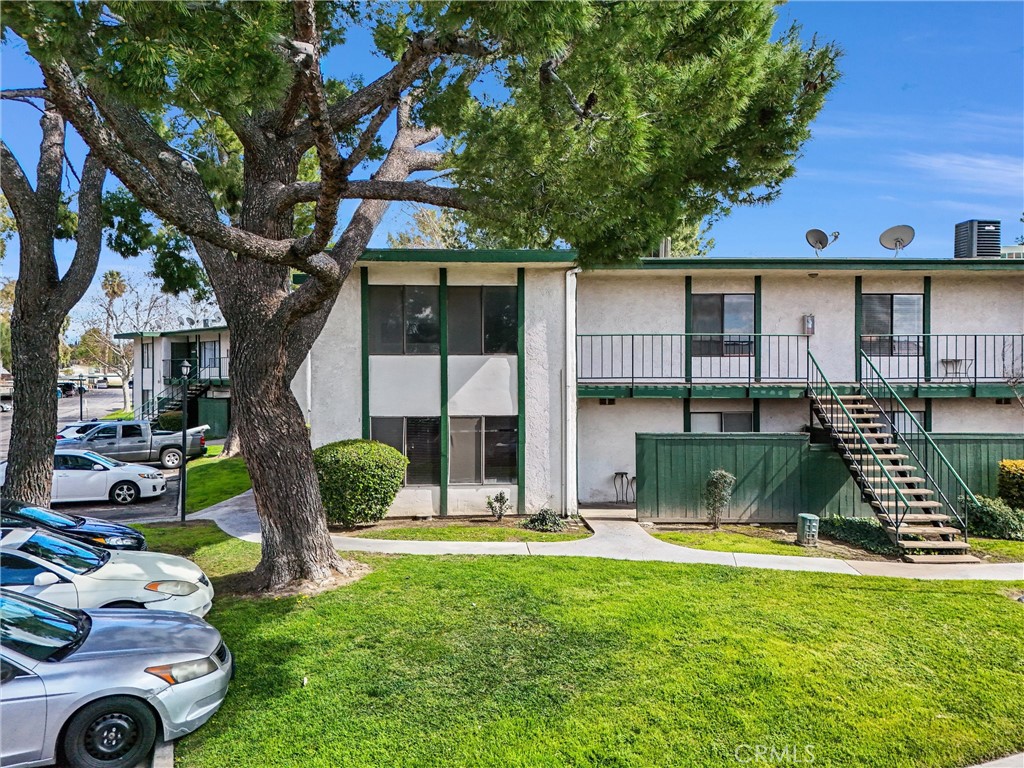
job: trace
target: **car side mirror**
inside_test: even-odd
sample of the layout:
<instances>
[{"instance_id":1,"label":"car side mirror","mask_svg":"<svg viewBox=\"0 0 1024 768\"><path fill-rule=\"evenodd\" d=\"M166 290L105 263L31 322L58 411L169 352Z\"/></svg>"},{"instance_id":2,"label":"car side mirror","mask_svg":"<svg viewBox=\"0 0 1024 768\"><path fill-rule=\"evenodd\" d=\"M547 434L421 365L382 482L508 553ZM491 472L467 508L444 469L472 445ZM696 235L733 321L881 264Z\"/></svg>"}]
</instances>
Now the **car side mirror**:
<instances>
[{"instance_id":1,"label":"car side mirror","mask_svg":"<svg viewBox=\"0 0 1024 768\"><path fill-rule=\"evenodd\" d=\"M97 463L92 465L92 470L95 471L104 471L106 468L102 465Z\"/></svg>"},{"instance_id":2,"label":"car side mirror","mask_svg":"<svg viewBox=\"0 0 1024 768\"><path fill-rule=\"evenodd\" d=\"M61 579L55 574L47 570L36 575L33 581L33 585L37 587L44 587L59 583Z\"/></svg>"}]
</instances>

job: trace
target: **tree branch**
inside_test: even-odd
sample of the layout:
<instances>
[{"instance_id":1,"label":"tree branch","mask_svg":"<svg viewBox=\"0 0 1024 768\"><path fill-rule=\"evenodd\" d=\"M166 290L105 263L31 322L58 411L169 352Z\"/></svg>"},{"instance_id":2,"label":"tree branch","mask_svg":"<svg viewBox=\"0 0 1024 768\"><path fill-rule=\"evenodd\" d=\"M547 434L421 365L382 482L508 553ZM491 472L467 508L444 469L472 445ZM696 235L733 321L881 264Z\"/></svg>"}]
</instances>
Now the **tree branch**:
<instances>
[{"instance_id":1,"label":"tree branch","mask_svg":"<svg viewBox=\"0 0 1024 768\"><path fill-rule=\"evenodd\" d=\"M8 200L17 219L26 216L30 216L35 204L35 194L20 164L9 148L5 141L0 140L0 187Z\"/></svg>"},{"instance_id":2,"label":"tree branch","mask_svg":"<svg viewBox=\"0 0 1024 768\"><path fill-rule=\"evenodd\" d=\"M78 196L78 229L76 235L76 250L72 262L60 283L59 299L65 313L70 312L87 290L96 272L102 243L103 223L102 198L106 169L96 154L90 151L85 160Z\"/></svg>"},{"instance_id":3,"label":"tree branch","mask_svg":"<svg viewBox=\"0 0 1024 768\"><path fill-rule=\"evenodd\" d=\"M421 181L385 181L373 179L351 181L344 183L342 191L342 199L370 199L421 203L464 210L468 209L469 205L460 190L450 187L437 187ZM315 202L320 196L320 182L297 182L281 189L277 203L277 211L283 211L303 202Z\"/></svg>"}]
</instances>

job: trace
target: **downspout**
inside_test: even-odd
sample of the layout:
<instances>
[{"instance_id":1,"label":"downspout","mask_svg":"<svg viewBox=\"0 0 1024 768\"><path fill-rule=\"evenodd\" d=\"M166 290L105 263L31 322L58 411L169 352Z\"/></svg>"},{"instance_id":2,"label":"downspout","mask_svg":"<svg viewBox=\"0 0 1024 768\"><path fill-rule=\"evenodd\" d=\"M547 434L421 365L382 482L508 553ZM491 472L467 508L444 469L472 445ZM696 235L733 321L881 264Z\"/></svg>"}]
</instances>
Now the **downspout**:
<instances>
[{"instance_id":1,"label":"downspout","mask_svg":"<svg viewBox=\"0 0 1024 768\"><path fill-rule=\"evenodd\" d=\"M565 516L576 516L578 512L578 469L577 462L578 426L576 333L577 329L577 275L583 270L578 267L566 271L565 284L565 359L563 367L563 390L562 405L564 417L562 423L563 466L562 473L563 509Z\"/></svg>"}]
</instances>

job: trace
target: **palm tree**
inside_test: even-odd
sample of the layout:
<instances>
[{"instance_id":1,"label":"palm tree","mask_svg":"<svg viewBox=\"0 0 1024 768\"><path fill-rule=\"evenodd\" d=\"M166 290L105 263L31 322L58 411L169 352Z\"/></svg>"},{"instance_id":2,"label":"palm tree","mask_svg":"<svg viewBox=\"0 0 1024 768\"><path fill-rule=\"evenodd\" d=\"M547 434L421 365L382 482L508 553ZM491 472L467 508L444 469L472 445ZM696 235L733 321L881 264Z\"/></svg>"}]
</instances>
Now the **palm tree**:
<instances>
[{"instance_id":1,"label":"palm tree","mask_svg":"<svg viewBox=\"0 0 1024 768\"><path fill-rule=\"evenodd\" d=\"M107 300L105 308L106 321L104 331L106 339L110 340L113 314L113 303L127 292L127 285L121 273L117 270L108 270L102 275L101 288ZM106 353L104 357L104 372L109 364L109 359Z\"/></svg>"}]
</instances>

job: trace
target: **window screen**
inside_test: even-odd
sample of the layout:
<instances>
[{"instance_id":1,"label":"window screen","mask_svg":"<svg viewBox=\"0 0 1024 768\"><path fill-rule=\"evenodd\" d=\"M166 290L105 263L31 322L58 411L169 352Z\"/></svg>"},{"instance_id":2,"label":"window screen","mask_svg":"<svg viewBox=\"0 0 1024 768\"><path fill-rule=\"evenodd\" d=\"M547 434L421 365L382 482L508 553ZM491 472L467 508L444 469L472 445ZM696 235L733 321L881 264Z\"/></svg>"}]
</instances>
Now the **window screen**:
<instances>
[{"instance_id":1,"label":"window screen","mask_svg":"<svg viewBox=\"0 0 1024 768\"><path fill-rule=\"evenodd\" d=\"M406 421L406 454L409 460L407 472L407 483L411 485L440 485L440 420L436 417L408 417Z\"/></svg>"},{"instance_id":2,"label":"window screen","mask_svg":"<svg viewBox=\"0 0 1024 768\"><path fill-rule=\"evenodd\" d=\"M455 286L448 289L448 335L449 353L453 355L482 355L482 329L483 325L480 287Z\"/></svg>"},{"instance_id":3,"label":"window screen","mask_svg":"<svg viewBox=\"0 0 1024 768\"><path fill-rule=\"evenodd\" d=\"M371 285L368 290L369 331L368 336L370 354L404 354L403 291L402 286L393 286Z\"/></svg>"},{"instance_id":4,"label":"window screen","mask_svg":"<svg viewBox=\"0 0 1024 768\"><path fill-rule=\"evenodd\" d=\"M438 354L440 347L439 305L438 290L437 286L405 286L405 354Z\"/></svg>"},{"instance_id":5,"label":"window screen","mask_svg":"<svg viewBox=\"0 0 1024 768\"><path fill-rule=\"evenodd\" d=\"M513 286L489 286L483 288L483 350L485 354L516 354L518 338L518 303L517 288Z\"/></svg>"},{"instance_id":6,"label":"window screen","mask_svg":"<svg viewBox=\"0 0 1024 768\"><path fill-rule=\"evenodd\" d=\"M739 356L753 355L754 309L754 294L694 294L691 299L691 320L694 336L692 342L692 354L697 357Z\"/></svg>"},{"instance_id":7,"label":"window screen","mask_svg":"<svg viewBox=\"0 0 1024 768\"><path fill-rule=\"evenodd\" d=\"M716 433L722 431L721 418L721 414L716 412L714 413L691 413L691 432L700 433Z\"/></svg>"},{"instance_id":8,"label":"window screen","mask_svg":"<svg viewBox=\"0 0 1024 768\"><path fill-rule=\"evenodd\" d=\"M512 483L517 481L518 445L518 421L516 416L485 417L484 452L484 482Z\"/></svg>"},{"instance_id":9,"label":"window screen","mask_svg":"<svg viewBox=\"0 0 1024 768\"><path fill-rule=\"evenodd\" d=\"M451 483L481 483L483 458L482 443L482 429L483 419L479 417L453 417L450 421L450 439L451 445L449 474Z\"/></svg>"},{"instance_id":10,"label":"window screen","mask_svg":"<svg viewBox=\"0 0 1024 768\"><path fill-rule=\"evenodd\" d=\"M450 458L449 475L451 483L514 483L517 479L518 447L518 425L516 416L488 416L484 417L452 417L450 421Z\"/></svg>"},{"instance_id":11,"label":"window screen","mask_svg":"<svg viewBox=\"0 0 1024 768\"><path fill-rule=\"evenodd\" d=\"M388 445L405 454L404 437L404 417L372 417L371 422L371 439Z\"/></svg>"},{"instance_id":12,"label":"window screen","mask_svg":"<svg viewBox=\"0 0 1024 768\"><path fill-rule=\"evenodd\" d=\"M722 413L722 432L753 432L752 413L747 412L741 413Z\"/></svg>"},{"instance_id":13,"label":"window screen","mask_svg":"<svg viewBox=\"0 0 1024 768\"><path fill-rule=\"evenodd\" d=\"M918 356L923 354L923 340L920 335L923 331L923 296L916 294L864 294L862 298L862 349L870 356Z\"/></svg>"},{"instance_id":14,"label":"window screen","mask_svg":"<svg viewBox=\"0 0 1024 768\"><path fill-rule=\"evenodd\" d=\"M691 413L691 432L753 432L753 412L704 412L704 413Z\"/></svg>"}]
</instances>

